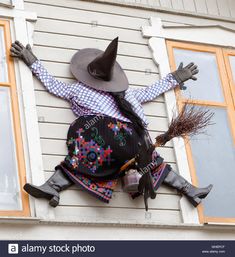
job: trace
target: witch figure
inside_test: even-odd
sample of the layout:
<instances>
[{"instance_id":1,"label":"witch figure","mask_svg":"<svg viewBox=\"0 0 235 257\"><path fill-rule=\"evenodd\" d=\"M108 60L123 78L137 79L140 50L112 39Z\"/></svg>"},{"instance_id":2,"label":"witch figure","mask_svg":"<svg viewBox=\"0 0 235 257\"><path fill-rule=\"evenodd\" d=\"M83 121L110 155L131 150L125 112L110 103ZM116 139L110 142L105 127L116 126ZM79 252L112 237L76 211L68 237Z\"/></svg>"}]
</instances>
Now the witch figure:
<instances>
[{"instance_id":1,"label":"witch figure","mask_svg":"<svg viewBox=\"0 0 235 257\"><path fill-rule=\"evenodd\" d=\"M49 92L70 102L72 110L77 118L70 126L67 136L68 153L64 160L55 167L55 172L43 185L39 186L28 183L24 184L24 190L33 197L48 199L51 206L56 207L59 203L59 193L74 184L80 186L85 190L102 201L108 203L117 184L118 179L125 176L126 172L120 171L121 167L129 160L135 157L135 163L129 168L136 170L141 174L136 191L130 194L134 198L143 194L147 204L147 198L155 199L157 190L162 182L178 190L187 197L195 208L210 191L213 185L203 188L198 188L192 185L172 169L170 165L166 164L155 150L147 129L148 122L144 114L142 104L153 100L158 96L190 79L197 80L194 75L198 73L197 66L192 63L184 67L180 65L178 69L150 86L138 89L130 88L126 74L116 60L118 44L118 38L115 38L108 46L105 51L91 48L86 48L78 51L72 58L70 66L71 71L77 81L71 84L62 82L51 76L42 64L32 52L30 45L24 46L18 41L12 44L11 51L11 56L22 59L32 72L42 83Z\"/></svg>"}]
</instances>

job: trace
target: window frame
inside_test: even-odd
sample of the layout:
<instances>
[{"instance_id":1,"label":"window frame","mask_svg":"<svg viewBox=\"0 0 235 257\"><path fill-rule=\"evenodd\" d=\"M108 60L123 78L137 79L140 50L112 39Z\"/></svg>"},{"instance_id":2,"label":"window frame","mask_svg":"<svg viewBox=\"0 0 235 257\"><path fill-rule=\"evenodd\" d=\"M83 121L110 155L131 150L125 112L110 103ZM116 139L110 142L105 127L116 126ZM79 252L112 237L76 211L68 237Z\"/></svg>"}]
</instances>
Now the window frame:
<instances>
[{"instance_id":1,"label":"window frame","mask_svg":"<svg viewBox=\"0 0 235 257\"><path fill-rule=\"evenodd\" d=\"M8 87L10 90L11 105L12 113L13 127L15 143L16 154L17 168L18 172L19 184L21 194L22 210L0 210L0 216L24 216L28 217L30 215L29 202L29 198L27 194L23 190L23 186L26 181L26 172L24 155L22 139L22 133L20 121L19 111L19 107L17 95L17 90L16 86L15 79L14 65L12 59L9 55L10 48L11 42L10 27L10 23L8 20L4 20L0 19L0 26L3 28L5 45L6 55L6 59L8 74L8 82L0 82L0 87Z\"/></svg>"},{"instance_id":2,"label":"window frame","mask_svg":"<svg viewBox=\"0 0 235 257\"><path fill-rule=\"evenodd\" d=\"M142 26L142 33L143 37L148 38L148 44L153 56L153 60L156 64L162 77L171 72L167 49L166 40L180 41L187 43L203 44L213 46L230 47L235 49L235 30L219 25L206 25L202 26L196 25L175 25L173 26L164 24L160 18L154 17L150 17L149 21L150 25ZM180 138L178 139L172 139L175 152L176 161L179 171L179 173L189 181L191 181L190 172L184 140ZM180 206L182 217L183 224L200 224L197 208L192 207L185 197L182 197L180 201ZM169 122L170 122L173 116L172 109L177 110L176 95L172 89L164 94L166 109ZM219 224L223 225L228 223L216 220L217 221L209 221L204 224ZM229 224L235 224L235 221Z\"/></svg>"},{"instance_id":3,"label":"window frame","mask_svg":"<svg viewBox=\"0 0 235 257\"><path fill-rule=\"evenodd\" d=\"M177 41L167 40L166 43L168 51L171 70L173 71L177 68L175 62L174 53L174 49L190 50L191 51L211 53L215 54L218 68L218 73L220 77L221 87L223 95L224 101L222 102L204 101L187 99L182 97L181 93L179 88L176 88L175 91L177 101L178 109L181 110L183 106L186 102L191 103L198 106L207 106L220 108L224 108L227 113L232 136L234 145L235 145L235 121L234 123L235 111L234 113L235 108L234 104L235 98L232 98L232 88L231 81L232 75L230 67L229 59L224 67L225 59L224 54L232 51L221 47L214 47L205 45L189 43L185 43ZM195 186L198 186L198 181L192 151L190 144L189 139L185 139L185 144L192 181ZM235 222L235 218L225 218L213 216L204 216L203 205L200 204L197 208L198 210L200 223L217 222L228 222L233 223ZM228 75L228 70L225 68L229 68L229 75ZM235 56L235 51L233 51L233 52Z\"/></svg>"},{"instance_id":4,"label":"window frame","mask_svg":"<svg viewBox=\"0 0 235 257\"><path fill-rule=\"evenodd\" d=\"M26 177L27 182L39 185L45 183L45 178L43 168L42 152L41 147L37 113L33 78L32 73L28 67L22 62L15 59L12 61L14 65L17 94L19 105L20 122L22 131L23 147L25 157ZM35 22L37 21L37 14L34 12L24 10L24 0L18 0L13 2L14 4L14 8L5 7L0 5L0 19L8 20L10 25L11 38L13 43L17 39L24 45L29 44L33 47L33 34ZM15 220L24 222L40 220L41 219L55 219L55 212L50 207L46 201L42 201L38 198L29 198L31 217L7 216L0 216L0 220L6 220L10 222Z\"/></svg>"},{"instance_id":5,"label":"window frame","mask_svg":"<svg viewBox=\"0 0 235 257\"><path fill-rule=\"evenodd\" d=\"M229 56L234 56L235 58L235 50L229 49L224 49L226 48L222 49L223 51L225 65L227 73L229 79L229 83L231 94L232 92L233 104L235 110L235 74L233 75L229 59Z\"/></svg>"}]
</instances>

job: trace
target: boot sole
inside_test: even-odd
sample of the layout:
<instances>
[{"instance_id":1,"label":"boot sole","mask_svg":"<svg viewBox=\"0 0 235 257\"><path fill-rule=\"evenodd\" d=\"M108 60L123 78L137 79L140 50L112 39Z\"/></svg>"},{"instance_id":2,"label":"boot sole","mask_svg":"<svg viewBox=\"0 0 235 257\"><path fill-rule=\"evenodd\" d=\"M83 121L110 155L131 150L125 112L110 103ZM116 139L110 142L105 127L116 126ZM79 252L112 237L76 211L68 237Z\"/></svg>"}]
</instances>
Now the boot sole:
<instances>
[{"instance_id":1,"label":"boot sole","mask_svg":"<svg viewBox=\"0 0 235 257\"><path fill-rule=\"evenodd\" d=\"M56 196L55 196L51 198L49 202L49 205L55 208L57 205L58 207L59 202L59 198Z\"/></svg>"},{"instance_id":2,"label":"boot sole","mask_svg":"<svg viewBox=\"0 0 235 257\"><path fill-rule=\"evenodd\" d=\"M47 200L51 200L54 196L53 194L47 193L27 183L26 183L23 188L24 188L25 191L32 196L36 198L46 198Z\"/></svg>"},{"instance_id":3,"label":"boot sole","mask_svg":"<svg viewBox=\"0 0 235 257\"><path fill-rule=\"evenodd\" d=\"M196 207L201 203L201 199L199 197L193 198L187 197L187 198L194 207Z\"/></svg>"}]
</instances>

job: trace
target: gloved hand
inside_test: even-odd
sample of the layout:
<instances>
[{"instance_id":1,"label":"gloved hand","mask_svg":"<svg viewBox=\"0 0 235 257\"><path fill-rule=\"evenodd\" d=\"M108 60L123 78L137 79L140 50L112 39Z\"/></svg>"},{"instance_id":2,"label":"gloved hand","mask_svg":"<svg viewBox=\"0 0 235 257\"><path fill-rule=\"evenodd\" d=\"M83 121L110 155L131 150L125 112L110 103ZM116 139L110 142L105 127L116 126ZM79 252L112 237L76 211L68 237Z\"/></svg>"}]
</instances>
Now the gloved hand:
<instances>
[{"instance_id":1,"label":"gloved hand","mask_svg":"<svg viewBox=\"0 0 235 257\"><path fill-rule=\"evenodd\" d=\"M139 152L135 158L135 162L138 172L143 175L142 176L139 181L139 184L138 189L139 193L144 194L145 209L148 210L148 204L147 199L150 197L155 200L156 194L154 190L153 180L151 174L152 152L156 148L152 145L148 146L144 144L140 146Z\"/></svg>"},{"instance_id":2,"label":"gloved hand","mask_svg":"<svg viewBox=\"0 0 235 257\"><path fill-rule=\"evenodd\" d=\"M181 62L177 70L173 72L172 73L172 74L175 78L179 84L181 89L185 90L187 88L183 86L185 81L190 80L188 79L197 80L197 78L193 75L195 75L200 71L197 69L197 65L196 65L192 62L186 66L184 67L183 68L183 63Z\"/></svg>"},{"instance_id":3,"label":"gloved hand","mask_svg":"<svg viewBox=\"0 0 235 257\"><path fill-rule=\"evenodd\" d=\"M15 43L12 43L10 51L12 57L16 57L23 60L24 62L27 66L31 66L37 59L37 58L33 53L30 45L28 43L25 48L19 41L15 41Z\"/></svg>"}]
</instances>

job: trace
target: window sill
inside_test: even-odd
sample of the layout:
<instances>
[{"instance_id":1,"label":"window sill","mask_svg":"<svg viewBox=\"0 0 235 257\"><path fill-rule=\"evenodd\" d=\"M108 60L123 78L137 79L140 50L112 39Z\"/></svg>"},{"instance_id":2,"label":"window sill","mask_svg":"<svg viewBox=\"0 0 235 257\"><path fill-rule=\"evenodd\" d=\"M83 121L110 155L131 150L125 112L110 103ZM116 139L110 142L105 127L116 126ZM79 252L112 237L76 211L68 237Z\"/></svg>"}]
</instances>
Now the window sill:
<instances>
[{"instance_id":1,"label":"window sill","mask_svg":"<svg viewBox=\"0 0 235 257\"><path fill-rule=\"evenodd\" d=\"M22 224L22 223L26 224L39 223L40 219L41 220L40 218L32 217L22 217L6 216L1 216L0 219L0 224L3 224L8 223L6 224L13 223L17 223Z\"/></svg>"},{"instance_id":2,"label":"window sill","mask_svg":"<svg viewBox=\"0 0 235 257\"><path fill-rule=\"evenodd\" d=\"M7 217L2 216L0 219L0 224L22 224L29 225L27 224L42 225L49 225L70 226L90 226L103 227L107 226L118 227L127 227L132 228L130 227L141 228L151 228L168 229L199 230L235 230L235 223L212 223L212 222L204 224L189 224L191 223L185 224L184 223L178 224L168 224L164 223L148 224L141 224L119 223L108 223L86 222L80 222L76 220L50 219L43 219L35 217Z\"/></svg>"},{"instance_id":3,"label":"window sill","mask_svg":"<svg viewBox=\"0 0 235 257\"><path fill-rule=\"evenodd\" d=\"M235 227L235 223L231 223L221 222L209 222L203 225L206 225L204 226L213 227L224 227L222 226L227 227Z\"/></svg>"},{"instance_id":4,"label":"window sill","mask_svg":"<svg viewBox=\"0 0 235 257\"><path fill-rule=\"evenodd\" d=\"M108 223L86 222L82 222L70 220L62 220L54 219L52 220L48 219L44 219L46 220L41 220L39 221L40 225L49 225L70 226L86 226L107 227L111 227L109 226L116 227L137 228L151 228L181 230L200 230L205 231L212 230L210 231L227 230L233 230L234 232L235 227L235 223L219 223L207 224L209 223L203 224L189 224L191 223L183 224L185 223L177 224L164 223L146 224L142 224L120 223Z\"/></svg>"}]
</instances>

